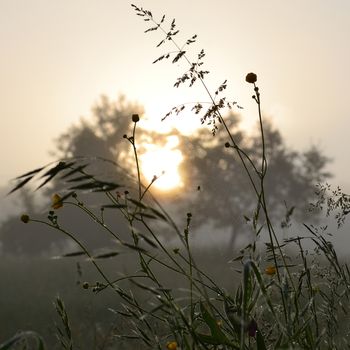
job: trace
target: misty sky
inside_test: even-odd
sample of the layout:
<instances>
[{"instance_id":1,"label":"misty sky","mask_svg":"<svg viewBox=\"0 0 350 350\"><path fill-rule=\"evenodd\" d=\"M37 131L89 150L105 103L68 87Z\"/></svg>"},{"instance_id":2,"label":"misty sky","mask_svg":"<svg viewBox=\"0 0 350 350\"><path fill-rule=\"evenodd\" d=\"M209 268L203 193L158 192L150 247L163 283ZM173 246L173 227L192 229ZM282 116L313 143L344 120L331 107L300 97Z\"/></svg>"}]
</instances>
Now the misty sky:
<instances>
[{"instance_id":1,"label":"misty sky","mask_svg":"<svg viewBox=\"0 0 350 350\"><path fill-rule=\"evenodd\" d=\"M156 32L143 34L147 24L134 14L127 0L0 0L0 37L1 53L0 76L1 159L0 184L4 184L12 177L50 161L48 151L54 149L53 139L82 117L88 117L92 106L103 93L114 99L121 93L145 106L147 116L152 118L152 125L158 129L161 117L175 104L208 99L200 85L191 89L175 89L171 86L186 68L181 64L172 65L168 62L152 65L152 61L163 53L166 48L155 49L155 45L163 38ZM134 3L150 10L158 19L165 13L170 20L175 16L180 32L178 39L181 43L194 34L198 34L198 42L192 49L193 58L202 47L206 50L205 67L211 72L207 81L213 92L223 80L228 79L227 97L245 107L242 113L243 124L248 128L252 126L256 117L251 88L244 80L246 73L253 71L257 73L261 90L264 114L270 117L285 137L289 146L300 150L312 144L318 145L325 154L335 159L329 168L336 176L332 183L342 185L345 191L349 192L347 137L350 129L350 121L348 108L350 73L350 1L346 0L264 0L239 1L235 0L201 1L142 0ZM172 121L176 124L200 124L193 115L184 115Z\"/></svg>"}]
</instances>

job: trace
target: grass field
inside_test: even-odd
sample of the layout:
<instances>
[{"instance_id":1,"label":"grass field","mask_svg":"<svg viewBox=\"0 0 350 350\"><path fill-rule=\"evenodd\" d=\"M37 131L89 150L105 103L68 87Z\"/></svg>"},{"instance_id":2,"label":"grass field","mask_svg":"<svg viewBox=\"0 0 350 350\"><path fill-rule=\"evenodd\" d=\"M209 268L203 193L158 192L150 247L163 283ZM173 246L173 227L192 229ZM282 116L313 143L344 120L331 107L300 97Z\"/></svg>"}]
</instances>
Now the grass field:
<instances>
[{"instance_id":1,"label":"grass field","mask_svg":"<svg viewBox=\"0 0 350 350\"><path fill-rule=\"evenodd\" d=\"M75 344L79 349L108 349L107 345L113 343L108 335L109 331L115 329L119 333L128 333L128 327L109 308L120 309L120 298L109 289L98 293L83 289L82 282L87 281L91 284L100 279L91 263L74 258L58 259L27 259L14 257L0 259L0 276L1 280L0 301L0 343L22 330L32 330L42 335L49 349L60 349L56 338L55 322L60 326L60 321L53 304L58 295L64 301L69 316ZM220 277L222 284L229 289L235 284L235 274L231 271L232 265L226 263L229 257L222 255L219 248L213 249L207 248L196 253L199 264L203 264L212 276ZM117 271L132 272L137 270L135 256L131 255L104 261L103 266L111 276L117 276ZM180 276L177 280L168 280L166 284L181 288L186 286ZM114 339L114 347L119 342L118 349L126 348L135 347L135 342L127 344L123 341ZM77 266L79 260L83 276L78 277ZM166 281L166 273L162 277ZM227 269L223 270L224 265Z\"/></svg>"}]
</instances>

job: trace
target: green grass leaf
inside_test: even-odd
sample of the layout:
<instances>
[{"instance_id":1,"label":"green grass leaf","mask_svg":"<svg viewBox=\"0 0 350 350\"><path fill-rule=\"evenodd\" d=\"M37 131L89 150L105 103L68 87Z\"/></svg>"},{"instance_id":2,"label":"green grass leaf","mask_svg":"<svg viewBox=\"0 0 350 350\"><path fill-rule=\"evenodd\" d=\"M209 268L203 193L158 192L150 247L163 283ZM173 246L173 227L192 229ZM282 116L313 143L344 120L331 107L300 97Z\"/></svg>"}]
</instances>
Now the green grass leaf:
<instances>
[{"instance_id":1,"label":"green grass leaf","mask_svg":"<svg viewBox=\"0 0 350 350\"><path fill-rule=\"evenodd\" d=\"M200 302L200 308L203 319L209 328L210 328L211 334L210 336L202 334L198 334L202 341L209 344L216 345L228 345L232 346L232 343L227 337L221 329L216 320L205 306L203 302Z\"/></svg>"},{"instance_id":2,"label":"green grass leaf","mask_svg":"<svg viewBox=\"0 0 350 350\"><path fill-rule=\"evenodd\" d=\"M4 342L5 343L0 344L0 350L6 350L10 349L19 341L25 338L35 338L37 342L37 350L45 350L45 347L44 342L40 335L35 332L29 331L24 331L26 332L21 332L15 335L11 338Z\"/></svg>"},{"instance_id":3,"label":"green grass leaf","mask_svg":"<svg viewBox=\"0 0 350 350\"><path fill-rule=\"evenodd\" d=\"M261 333L259 329L258 329L256 333L256 340L257 346L257 350L266 350L266 346L265 343L264 338Z\"/></svg>"},{"instance_id":4,"label":"green grass leaf","mask_svg":"<svg viewBox=\"0 0 350 350\"><path fill-rule=\"evenodd\" d=\"M110 252L97 255L93 256L93 259L105 259L109 258L114 257L120 254L120 252L116 251L112 251L114 252Z\"/></svg>"}]
</instances>

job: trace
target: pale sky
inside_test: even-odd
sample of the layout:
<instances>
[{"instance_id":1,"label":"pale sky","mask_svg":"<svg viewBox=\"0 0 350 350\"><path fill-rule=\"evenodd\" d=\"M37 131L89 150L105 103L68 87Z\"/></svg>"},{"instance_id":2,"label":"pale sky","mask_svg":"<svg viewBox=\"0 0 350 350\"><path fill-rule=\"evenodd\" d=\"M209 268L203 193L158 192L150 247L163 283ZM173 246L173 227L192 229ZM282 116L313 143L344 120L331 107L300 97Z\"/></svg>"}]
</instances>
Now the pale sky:
<instances>
[{"instance_id":1,"label":"pale sky","mask_svg":"<svg viewBox=\"0 0 350 350\"><path fill-rule=\"evenodd\" d=\"M1 120L0 185L5 184L10 178L50 161L48 151L55 149L52 140L83 116L88 117L92 106L102 93L115 100L121 92L130 100L139 102L145 106L147 115L158 121L174 104L208 99L200 85L191 89L173 89L172 85L185 69L181 64L173 65L166 61L152 66L152 61L163 53L165 48L156 49L155 45L163 38L156 32L143 35L146 25L132 10L128 0L0 0L0 116ZM244 107L242 114L244 125L251 126L256 115L251 88L243 79L250 70L258 74L258 82L261 90L264 115L271 117L284 136L289 146L301 151L312 144L318 145L327 156L335 158L329 169L337 175L331 182L350 193L348 140L350 121L348 108L350 75L350 1L346 0L239 0L176 0L135 0L135 4L150 10L157 19L166 14L169 19L176 18L179 31L178 41L184 41L194 34L198 34L198 42L192 49L193 58L202 47L206 52L206 67L211 72L207 82L213 92L223 80L228 79L227 96ZM173 121L178 124L197 123L195 117L185 115Z\"/></svg>"}]
</instances>

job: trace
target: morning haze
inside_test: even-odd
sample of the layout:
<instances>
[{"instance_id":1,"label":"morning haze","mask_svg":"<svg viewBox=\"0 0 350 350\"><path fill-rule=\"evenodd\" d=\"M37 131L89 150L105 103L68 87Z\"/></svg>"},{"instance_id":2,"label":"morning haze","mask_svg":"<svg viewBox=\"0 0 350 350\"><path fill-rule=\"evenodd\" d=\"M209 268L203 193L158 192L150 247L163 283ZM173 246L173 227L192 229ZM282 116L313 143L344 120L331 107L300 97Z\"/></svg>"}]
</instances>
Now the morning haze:
<instances>
[{"instance_id":1,"label":"morning haze","mask_svg":"<svg viewBox=\"0 0 350 350\"><path fill-rule=\"evenodd\" d=\"M80 1L66 2L32 0L34 1L0 1L1 46L2 56L0 91L3 100L0 106L2 143L0 158L6 165L1 171L1 181L4 185L12 177L50 159L47 152L53 148L52 140L83 116L89 116L91 107L102 93L114 98L121 93L145 106L147 116L157 123L173 104L205 98L200 88L192 89L191 94L172 88L172 82L178 73L178 67L172 68L165 64L150 65L160 50L150 48L154 41L149 37L140 38L139 33L144 29L143 24L131 21L132 13L128 1ZM348 40L350 29L350 4L346 1L243 2L233 1L206 2L198 1L146 1L139 5L153 9L154 14L176 17L184 37L199 34L198 47L205 48L207 67L212 73L209 81L213 88L227 78L229 83L228 96L243 105L242 117L247 126L254 124L254 108L251 104L249 89L241 83L247 71L257 71L264 91L264 114L271 117L293 148L301 149L313 142L335 161L329 167L335 175L334 181L347 189L347 155L344 149L349 122L346 106L350 51ZM173 124L179 125L185 122L179 117Z\"/></svg>"},{"instance_id":2,"label":"morning haze","mask_svg":"<svg viewBox=\"0 0 350 350\"><path fill-rule=\"evenodd\" d=\"M71 1L39 0L0 1L0 43L1 47L0 84L1 148L0 197L0 275L6 287L0 293L3 335L7 339L18 329L30 329L43 335L51 349L56 345L49 319L54 317L50 308L55 295L59 294L66 301L74 335L83 348L112 349L115 329L130 331L116 315L124 295L105 292L110 287L119 293L119 282L111 282L105 275L149 273L146 267L165 259L166 264L160 265L160 278L172 288L179 287L193 298L192 263L189 241L193 244L195 259L231 293L238 280L232 272L245 265L245 258L255 256L264 278L280 278L276 259L267 258L273 249L272 221L280 241L298 234L310 235L313 225L330 225L324 231L336 229L336 223L323 216L322 190L314 210L310 211L310 203L316 203L315 184L328 182L349 193L347 139L350 123L346 106L350 73L350 3L346 1L299 0L291 2L272 1L173 1L144 0L132 8L126 0L77 0ZM160 31L143 34L149 23L141 20L149 16L141 7L152 11L154 18L159 21L165 13L167 26L176 17L176 40L182 43L197 33L196 42L185 47L191 60L204 48L205 83L212 94L225 95L231 104L222 117L213 112L200 119L210 100L199 80L190 88L182 84L177 89L173 85L188 68L184 58L176 56L151 64L169 49L166 45L155 47L162 38ZM349 228L346 222L335 238L329 237L344 258L349 239L344 235ZM57 159L74 159L74 163L55 163L11 182L13 178ZM190 262L190 287L183 274L172 279L171 273ZM291 240L292 249L283 248L281 267L288 269L298 265L284 266L283 254L295 253L297 240ZM162 348L177 349L179 344L173 339L162 340ZM345 207L338 220L344 219L348 213L349 195L343 194ZM183 260L171 272L162 270L178 258ZM178 116L175 111L162 121L171 108L187 106ZM168 293L162 284L148 276L158 291ZM136 322L148 319L148 315L141 315ZM148 305L142 289L142 305ZM307 243L302 247L312 251L312 244ZM312 273L300 274L300 281ZM33 194L33 189L41 184L42 188ZM24 284L26 293L17 293ZM325 241L323 248L334 247Z\"/></svg>"}]
</instances>

